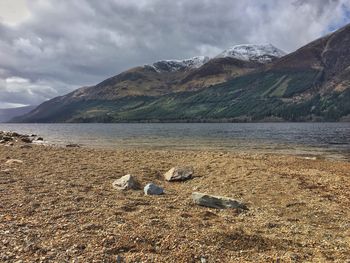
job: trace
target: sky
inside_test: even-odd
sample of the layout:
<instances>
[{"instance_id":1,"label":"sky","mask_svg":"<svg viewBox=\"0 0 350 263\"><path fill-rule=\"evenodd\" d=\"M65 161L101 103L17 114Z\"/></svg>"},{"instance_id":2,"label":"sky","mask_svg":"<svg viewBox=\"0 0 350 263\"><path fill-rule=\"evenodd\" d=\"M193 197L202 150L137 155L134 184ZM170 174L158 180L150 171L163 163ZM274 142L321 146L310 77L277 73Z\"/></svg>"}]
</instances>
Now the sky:
<instances>
[{"instance_id":1,"label":"sky","mask_svg":"<svg viewBox=\"0 0 350 263\"><path fill-rule=\"evenodd\" d=\"M259 44L270 43L287 52L291 52L313 40L333 31L350 22L350 0L190 0L105 0L101 1L91 0L0 0L0 108L15 107L26 105L36 105L48 99L65 94L79 87L94 85L129 68L140 65L149 64L162 59L179 59L202 55L212 57L233 45L246 43Z\"/></svg>"}]
</instances>

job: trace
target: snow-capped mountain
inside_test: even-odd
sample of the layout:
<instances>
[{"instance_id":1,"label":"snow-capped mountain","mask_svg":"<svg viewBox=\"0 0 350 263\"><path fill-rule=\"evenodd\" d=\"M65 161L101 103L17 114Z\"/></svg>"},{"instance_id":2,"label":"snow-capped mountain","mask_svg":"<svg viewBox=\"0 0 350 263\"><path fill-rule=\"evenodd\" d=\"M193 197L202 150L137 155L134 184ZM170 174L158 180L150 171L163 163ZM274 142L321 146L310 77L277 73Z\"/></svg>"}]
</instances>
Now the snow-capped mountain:
<instances>
[{"instance_id":1,"label":"snow-capped mountain","mask_svg":"<svg viewBox=\"0 0 350 263\"><path fill-rule=\"evenodd\" d=\"M221 58L230 57L245 61L249 61L263 63L267 63L272 61L277 58L283 57L286 53L270 44L244 44L240 45L236 45L224 51L214 58ZM173 72L191 69L199 68L210 60L210 58L206 56L197 56L192 58L180 60L176 59L170 60L164 60L158 61L150 65L145 65L145 67L150 67L159 73L164 72Z\"/></svg>"},{"instance_id":2,"label":"snow-capped mountain","mask_svg":"<svg viewBox=\"0 0 350 263\"><path fill-rule=\"evenodd\" d=\"M206 121L264 121L269 120L306 121L324 120L328 121L349 120L350 88L349 84L350 60L350 24L327 36L314 41L281 59L277 59L285 53L270 45L244 45L236 46L220 54L221 58L214 58L205 63L209 59L202 57L191 59L158 62L147 66L135 67L103 81L96 85L80 90L78 95L74 92L46 101L28 114L11 120L17 122L133 122ZM177 70L186 67L200 67L172 72L165 71L158 74L156 70ZM273 60L269 66L250 60L265 61ZM266 81L262 81L266 76Z\"/></svg>"},{"instance_id":3,"label":"snow-capped mountain","mask_svg":"<svg viewBox=\"0 0 350 263\"><path fill-rule=\"evenodd\" d=\"M277 48L271 44L264 44L260 45L256 44L243 44L241 45L236 45L226 50L219 54L216 58L230 57L246 61L253 61L257 62L264 63L270 62L287 54L285 52Z\"/></svg>"},{"instance_id":4,"label":"snow-capped mountain","mask_svg":"<svg viewBox=\"0 0 350 263\"><path fill-rule=\"evenodd\" d=\"M199 56L191 58L182 60L164 60L156 62L151 65L147 65L145 66L150 66L156 70L158 72L171 72L183 70L188 69L192 69L201 67L202 65L206 63L210 60L209 57L205 56Z\"/></svg>"}]
</instances>

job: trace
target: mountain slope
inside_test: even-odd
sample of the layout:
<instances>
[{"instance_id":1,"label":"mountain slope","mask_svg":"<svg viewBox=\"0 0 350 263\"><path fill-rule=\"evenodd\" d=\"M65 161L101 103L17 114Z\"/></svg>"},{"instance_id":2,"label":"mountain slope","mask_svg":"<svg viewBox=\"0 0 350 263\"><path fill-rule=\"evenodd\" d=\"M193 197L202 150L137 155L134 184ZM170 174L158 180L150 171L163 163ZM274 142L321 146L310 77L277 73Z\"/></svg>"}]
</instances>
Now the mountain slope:
<instances>
[{"instance_id":1,"label":"mountain slope","mask_svg":"<svg viewBox=\"0 0 350 263\"><path fill-rule=\"evenodd\" d=\"M270 63L226 57L213 59L198 68L182 71L172 71L171 74L181 74L168 79L177 84L158 87L157 93L150 87L149 92L137 94L128 94L112 97L103 96L98 92L105 91L109 80L89 89L92 96L76 96L74 92L65 96L56 98L41 105L34 111L15 121L48 122L112 122L135 121L258 121L267 120L302 121L337 121L349 118L350 112L350 25L315 41L282 58L275 59ZM147 66L142 70L150 70ZM122 78L119 74L116 78Z\"/></svg>"},{"instance_id":2,"label":"mountain slope","mask_svg":"<svg viewBox=\"0 0 350 263\"><path fill-rule=\"evenodd\" d=\"M147 65L133 68L115 76L105 80L95 86L87 87L83 87L62 97L62 100L68 101L87 100L95 99L104 100L114 100L129 96L158 96L181 91L202 89L215 84L223 82L229 78L240 75L260 67L261 63L256 63L244 62L229 58L220 59L221 63L217 63L218 59L211 60L207 57L198 57L182 61L176 60L158 61L151 65Z\"/></svg>"},{"instance_id":3,"label":"mountain slope","mask_svg":"<svg viewBox=\"0 0 350 263\"><path fill-rule=\"evenodd\" d=\"M26 106L22 107L10 108L0 109L0 122L5 122L9 121L15 117L23 115L30 112L31 111L37 107L38 106Z\"/></svg>"}]
</instances>

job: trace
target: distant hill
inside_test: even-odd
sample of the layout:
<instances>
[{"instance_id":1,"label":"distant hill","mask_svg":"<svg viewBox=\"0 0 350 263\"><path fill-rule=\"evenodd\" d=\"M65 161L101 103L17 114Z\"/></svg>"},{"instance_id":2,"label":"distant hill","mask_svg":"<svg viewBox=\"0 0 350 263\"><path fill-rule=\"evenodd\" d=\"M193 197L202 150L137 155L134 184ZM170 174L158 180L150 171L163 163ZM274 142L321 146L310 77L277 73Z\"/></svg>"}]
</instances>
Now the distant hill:
<instances>
[{"instance_id":1,"label":"distant hill","mask_svg":"<svg viewBox=\"0 0 350 263\"><path fill-rule=\"evenodd\" d=\"M44 103L28 114L13 120L20 122L122 122L155 121L317 121L335 121L348 120L350 115L350 24L333 33L316 40L288 55L271 45L242 45L230 48L213 59L197 58L184 61L164 61L132 69L106 80L95 86L82 88L64 96L58 97Z\"/></svg>"},{"instance_id":2,"label":"distant hill","mask_svg":"<svg viewBox=\"0 0 350 263\"><path fill-rule=\"evenodd\" d=\"M10 120L15 117L23 115L30 112L32 110L36 108L38 106L24 106L26 107L8 108L4 109L0 109L0 122L6 122Z\"/></svg>"}]
</instances>

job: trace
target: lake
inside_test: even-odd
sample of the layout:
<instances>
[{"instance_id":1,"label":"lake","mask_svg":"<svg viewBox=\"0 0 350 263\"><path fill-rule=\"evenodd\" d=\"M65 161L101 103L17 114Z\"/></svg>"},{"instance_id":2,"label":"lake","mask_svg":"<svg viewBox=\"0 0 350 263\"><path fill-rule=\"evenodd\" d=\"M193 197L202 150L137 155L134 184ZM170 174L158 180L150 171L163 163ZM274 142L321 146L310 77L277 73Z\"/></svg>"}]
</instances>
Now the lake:
<instances>
[{"instance_id":1,"label":"lake","mask_svg":"<svg viewBox=\"0 0 350 263\"><path fill-rule=\"evenodd\" d=\"M69 143L76 143L91 147L115 148L182 150L200 150L204 149L230 151L244 151L248 152L255 151L269 153L278 153L319 156L335 159L350 159L350 123L160 123L146 124L142 123L128 124L26 124L7 124L1 123L0 130L13 131L21 133L32 133L40 135L49 143L61 145Z\"/></svg>"}]
</instances>

